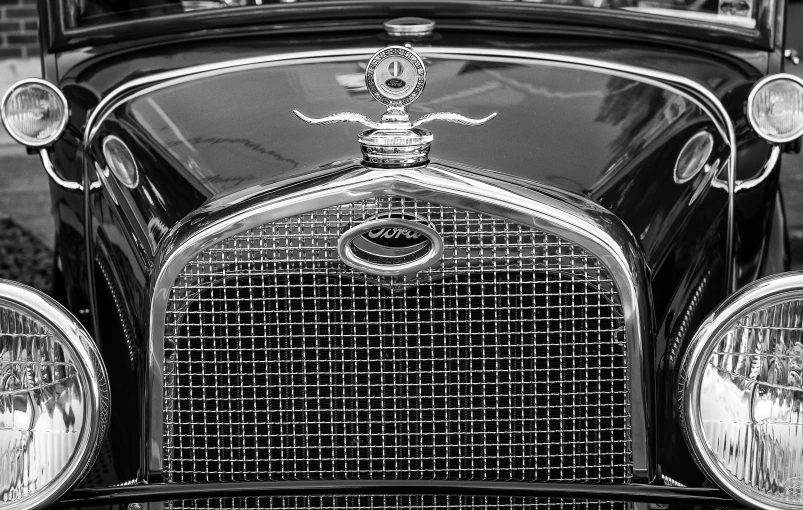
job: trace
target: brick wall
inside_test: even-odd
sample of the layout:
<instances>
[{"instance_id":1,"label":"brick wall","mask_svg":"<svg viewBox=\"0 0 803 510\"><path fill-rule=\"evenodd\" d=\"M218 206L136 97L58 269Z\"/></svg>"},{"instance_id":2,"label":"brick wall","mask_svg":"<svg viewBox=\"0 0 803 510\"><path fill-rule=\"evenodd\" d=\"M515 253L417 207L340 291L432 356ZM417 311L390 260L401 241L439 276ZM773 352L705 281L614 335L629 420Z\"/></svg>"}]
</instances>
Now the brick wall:
<instances>
[{"instance_id":1,"label":"brick wall","mask_svg":"<svg viewBox=\"0 0 803 510\"><path fill-rule=\"evenodd\" d=\"M0 58L20 58L35 57L39 55L36 0L0 0Z\"/></svg>"}]
</instances>

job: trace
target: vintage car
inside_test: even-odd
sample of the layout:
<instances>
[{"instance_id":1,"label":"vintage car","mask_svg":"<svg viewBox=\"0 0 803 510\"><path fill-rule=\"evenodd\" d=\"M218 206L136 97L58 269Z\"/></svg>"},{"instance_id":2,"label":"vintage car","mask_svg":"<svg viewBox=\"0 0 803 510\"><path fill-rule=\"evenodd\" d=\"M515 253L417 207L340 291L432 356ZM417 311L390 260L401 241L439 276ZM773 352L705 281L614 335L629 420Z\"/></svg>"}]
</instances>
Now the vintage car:
<instances>
[{"instance_id":1,"label":"vintage car","mask_svg":"<svg viewBox=\"0 0 803 510\"><path fill-rule=\"evenodd\" d=\"M9 281L0 282L0 510L43 508L525 509L803 508L803 274L788 272L788 244L779 177L782 154L798 152L803 128L803 81L784 72L784 2L776 0L600 0L268 3L257 0L40 0L43 79L23 79L4 95L1 114L10 135L40 157L49 178L56 229L53 291L50 297Z\"/></svg>"}]
</instances>

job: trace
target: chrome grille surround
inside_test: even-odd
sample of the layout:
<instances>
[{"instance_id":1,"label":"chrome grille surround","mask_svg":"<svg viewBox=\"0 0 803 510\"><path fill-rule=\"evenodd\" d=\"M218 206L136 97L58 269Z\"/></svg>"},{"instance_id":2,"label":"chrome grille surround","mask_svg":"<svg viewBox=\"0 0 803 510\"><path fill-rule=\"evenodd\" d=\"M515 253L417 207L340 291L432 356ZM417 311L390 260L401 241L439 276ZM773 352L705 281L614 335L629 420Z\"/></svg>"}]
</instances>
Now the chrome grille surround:
<instances>
[{"instance_id":1,"label":"chrome grille surround","mask_svg":"<svg viewBox=\"0 0 803 510\"><path fill-rule=\"evenodd\" d=\"M626 346L621 306L607 270L587 251L554 235L486 215L397 196L386 195L296 215L235 234L198 254L182 271L173 288L165 325L165 474L174 482L310 479L458 479L627 483L632 477ZM443 238L444 255L439 265L419 272L414 279L381 277L376 281L340 262L336 247L341 234L368 219L389 212L426 219Z\"/></svg>"},{"instance_id":2,"label":"chrome grille surround","mask_svg":"<svg viewBox=\"0 0 803 510\"><path fill-rule=\"evenodd\" d=\"M556 197L514 185L500 183L477 174L433 164L426 168L401 171L373 171L345 162L341 168L328 170L329 176L312 185L301 182L285 183L281 193L266 192L238 198L235 206L213 203L199 215L190 218L172 232L157 262L158 276L154 283L151 322L150 367L151 411L147 457L149 474L162 473L166 466L162 457L164 424L161 399L155 397L164 394L162 374L165 322L170 290L183 269L193 258L221 241L255 227L314 210L391 195L441 205L504 219L506 224L514 223L558 233L569 244L576 244L594 255L609 274L614 287L619 290L627 344L627 376L631 398L632 475L639 480L650 479L650 452L644 410L648 406L649 379L643 378L644 352L641 341L649 327L640 310L646 310L646 272L631 236L617 219L594 205L571 197Z\"/></svg>"}]
</instances>

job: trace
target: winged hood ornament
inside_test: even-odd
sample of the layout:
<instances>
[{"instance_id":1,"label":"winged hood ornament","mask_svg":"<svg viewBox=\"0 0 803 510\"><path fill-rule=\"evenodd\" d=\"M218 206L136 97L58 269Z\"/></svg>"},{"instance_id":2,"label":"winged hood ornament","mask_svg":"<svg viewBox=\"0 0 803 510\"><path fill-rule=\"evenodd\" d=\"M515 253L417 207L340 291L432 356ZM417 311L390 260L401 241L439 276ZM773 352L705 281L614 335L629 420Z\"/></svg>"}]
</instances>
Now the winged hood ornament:
<instances>
[{"instance_id":1,"label":"winged hood ornament","mask_svg":"<svg viewBox=\"0 0 803 510\"><path fill-rule=\"evenodd\" d=\"M390 46L377 51L368 62L365 74L366 86L373 97L388 108L377 123L361 113L343 112L320 118L311 118L293 109L294 114L304 122L315 125L325 125L343 122L357 122L369 128L358 135L365 164L383 168L411 167L425 165L429 162L428 156L433 134L420 126L426 123L439 120L470 126L478 126L486 123L498 114L494 113L482 119L472 119L456 113L443 112L426 114L412 123L405 108L420 96L426 84L426 70L422 59L411 48L400 46Z\"/></svg>"}]
</instances>

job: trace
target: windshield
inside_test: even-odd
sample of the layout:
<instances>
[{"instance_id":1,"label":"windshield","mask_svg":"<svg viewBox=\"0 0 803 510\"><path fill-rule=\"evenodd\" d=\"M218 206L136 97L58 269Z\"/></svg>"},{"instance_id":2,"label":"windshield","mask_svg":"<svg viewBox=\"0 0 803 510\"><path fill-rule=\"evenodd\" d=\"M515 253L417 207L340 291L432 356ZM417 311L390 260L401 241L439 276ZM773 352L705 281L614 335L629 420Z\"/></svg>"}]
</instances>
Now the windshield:
<instances>
[{"instance_id":1,"label":"windshield","mask_svg":"<svg viewBox=\"0 0 803 510\"><path fill-rule=\"evenodd\" d=\"M201 10L226 9L275 3L285 3L269 0L63 0L67 17L67 28L79 28ZM661 16L690 19L746 28L756 28L756 7L753 0L530 0L531 3L627 10Z\"/></svg>"}]
</instances>

